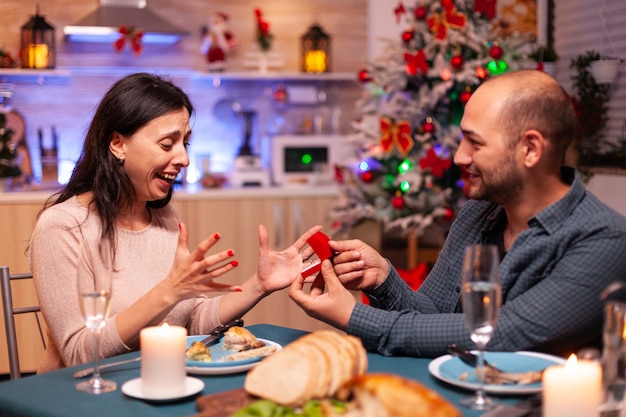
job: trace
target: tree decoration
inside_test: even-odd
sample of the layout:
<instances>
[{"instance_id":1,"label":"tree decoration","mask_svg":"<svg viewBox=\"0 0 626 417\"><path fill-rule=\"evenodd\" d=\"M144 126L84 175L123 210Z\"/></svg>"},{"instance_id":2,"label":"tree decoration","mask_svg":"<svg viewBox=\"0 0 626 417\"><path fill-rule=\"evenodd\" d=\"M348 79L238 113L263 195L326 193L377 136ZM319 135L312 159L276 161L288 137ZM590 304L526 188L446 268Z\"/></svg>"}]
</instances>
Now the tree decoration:
<instances>
[{"instance_id":1,"label":"tree decoration","mask_svg":"<svg viewBox=\"0 0 626 417\"><path fill-rule=\"evenodd\" d=\"M126 44L129 44L133 54L138 57L143 51L143 42L142 44L143 31L133 26L122 26L117 30L121 36L114 42L114 49L120 54Z\"/></svg>"},{"instance_id":2,"label":"tree decoration","mask_svg":"<svg viewBox=\"0 0 626 417\"><path fill-rule=\"evenodd\" d=\"M4 113L0 112L0 177L15 177L21 175L21 170L17 162L18 153L16 144L12 141L12 137L15 131L7 126L7 119Z\"/></svg>"},{"instance_id":3,"label":"tree decoration","mask_svg":"<svg viewBox=\"0 0 626 417\"><path fill-rule=\"evenodd\" d=\"M500 47L498 42L497 42L490 48L489 53L489 55L493 58L497 60L502 58L504 52L501 47Z\"/></svg>"},{"instance_id":4,"label":"tree decoration","mask_svg":"<svg viewBox=\"0 0 626 417\"><path fill-rule=\"evenodd\" d=\"M367 69L362 69L358 74L358 78L360 82L365 83L366 83L372 80Z\"/></svg>"},{"instance_id":5,"label":"tree decoration","mask_svg":"<svg viewBox=\"0 0 626 417\"><path fill-rule=\"evenodd\" d=\"M414 35L412 30L408 30L404 32L403 31L402 38L404 42L410 42L413 38Z\"/></svg>"},{"instance_id":6,"label":"tree decoration","mask_svg":"<svg viewBox=\"0 0 626 417\"><path fill-rule=\"evenodd\" d=\"M479 85L499 72L521 68L534 46L530 39L518 34L502 39L494 34L489 8L475 11L473 2L445 0L417 0L411 5L405 3L400 24L413 34L410 40L401 31L396 39L388 39L381 55L366 63L366 67L358 74L363 86L363 94L356 104L356 117L352 125L354 132L352 140L358 145L360 153L355 161L347 161L336 169L341 171L342 199L331 212L332 220L342 227L348 228L366 219L375 219L384 226L384 230L401 236L422 231L436 221L447 227L465 198L468 179L461 168L452 163L461 134L458 126L466 103ZM490 55L496 45L502 50L497 59ZM389 13L396 13L392 5Z\"/></svg>"}]
</instances>

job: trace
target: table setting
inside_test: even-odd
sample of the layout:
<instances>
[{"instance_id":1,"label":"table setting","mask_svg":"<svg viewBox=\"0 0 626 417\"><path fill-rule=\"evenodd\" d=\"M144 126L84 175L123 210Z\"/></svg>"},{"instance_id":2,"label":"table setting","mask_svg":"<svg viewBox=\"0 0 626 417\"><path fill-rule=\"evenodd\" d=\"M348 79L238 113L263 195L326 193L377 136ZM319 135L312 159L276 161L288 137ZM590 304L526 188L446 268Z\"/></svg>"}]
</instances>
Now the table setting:
<instances>
[{"instance_id":1,"label":"table setting","mask_svg":"<svg viewBox=\"0 0 626 417\"><path fill-rule=\"evenodd\" d=\"M329 409L339 404L350 412L349 417L379 415L370 407L383 407L392 416L466 417L590 417L622 417L623 376L615 371L624 360L626 303L615 293L626 289L626 285L617 285L603 293L606 304L604 357L581 354L564 358L537 352L497 352L484 350L496 326L501 300L498 251L494 245L473 245L466 248L461 284L463 309L469 334L479 349L470 352L449 344L447 354L433 359L398 356L388 357L365 351L359 338L332 330L307 331L266 324L245 325L240 318L217 328L207 335L188 335L186 328L165 324L141 329L139 351L11 381L0 384L0 416L51 417L72 415L109 416L183 416L208 417L253 416L244 412L260 400L291 410L293 416L322 415L305 413L309 403ZM110 300L110 274L106 273L107 255L100 247L104 260L84 260L105 270L100 280L81 279L80 266L78 290L87 326L95 333L94 352L98 352L98 333L107 317ZM343 412L335 410L326 415L341 417ZM93 256L86 247L82 257ZM322 258L329 255L315 251Z\"/></svg>"}]
</instances>

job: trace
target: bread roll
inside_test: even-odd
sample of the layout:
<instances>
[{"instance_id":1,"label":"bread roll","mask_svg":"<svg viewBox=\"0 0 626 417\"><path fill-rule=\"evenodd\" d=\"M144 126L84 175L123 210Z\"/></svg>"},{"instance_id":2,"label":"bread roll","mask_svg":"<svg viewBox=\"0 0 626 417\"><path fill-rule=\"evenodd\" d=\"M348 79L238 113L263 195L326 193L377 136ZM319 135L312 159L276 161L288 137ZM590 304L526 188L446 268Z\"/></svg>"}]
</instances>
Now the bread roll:
<instances>
[{"instance_id":1,"label":"bread roll","mask_svg":"<svg viewBox=\"0 0 626 417\"><path fill-rule=\"evenodd\" d=\"M242 327L236 326L229 328L224 334L222 345L224 349L231 350L236 352L254 349L264 346L264 342L260 341L248 330Z\"/></svg>"}]
</instances>

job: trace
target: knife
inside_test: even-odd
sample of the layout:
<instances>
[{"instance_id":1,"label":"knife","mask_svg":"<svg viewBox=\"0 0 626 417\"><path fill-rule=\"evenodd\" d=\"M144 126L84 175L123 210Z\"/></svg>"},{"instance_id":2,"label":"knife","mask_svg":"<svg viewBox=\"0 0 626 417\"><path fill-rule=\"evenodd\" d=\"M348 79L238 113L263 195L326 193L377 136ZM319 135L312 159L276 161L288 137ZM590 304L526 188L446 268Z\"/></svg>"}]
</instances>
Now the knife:
<instances>
[{"instance_id":1,"label":"knife","mask_svg":"<svg viewBox=\"0 0 626 417\"><path fill-rule=\"evenodd\" d=\"M454 344L450 344L447 348L448 353L459 358L462 361L468 365L475 368L477 365L478 360L478 356L470 351L460 348ZM502 370L489 363L485 358L484 360L484 366L492 369L493 371L501 373L506 373Z\"/></svg>"},{"instance_id":2,"label":"knife","mask_svg":"<svg viewBox=\"0 0 626 417\"><path fill-rule=\"evenodd\" d=\"M201 340L207 347L216 344L227 330L233 327L238 326L242 327L244 323L242 319L237 319L218 327L211 331L209 336ZM141 356L131 359L100 365L99 370L101 370L126 364L141 361ZM92 375L94 371L93 367L80 370L73 373L73 378L81 378Z\"/></svg>"},{"instance_id":3,"label":"knife","mask_svg":"<svg viewBox=\"0 0 626 417\"><path fill-rule=\"evenodd\" d=\"M236 319L226 324L217 327L211 331L210 335L200 341L203 344L208 347L217 344L222 337L224 333L232 327L243 327L244 323L242 319Z\"/></svg>"}]
</instances>

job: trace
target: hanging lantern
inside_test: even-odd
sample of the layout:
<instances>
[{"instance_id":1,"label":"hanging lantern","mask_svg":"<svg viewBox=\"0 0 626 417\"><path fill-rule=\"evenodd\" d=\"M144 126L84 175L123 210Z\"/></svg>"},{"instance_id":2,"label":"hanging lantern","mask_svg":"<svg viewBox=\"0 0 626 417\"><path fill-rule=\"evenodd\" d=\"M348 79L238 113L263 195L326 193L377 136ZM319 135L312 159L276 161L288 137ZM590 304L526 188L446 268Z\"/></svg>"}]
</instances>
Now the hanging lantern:
<instances>
[{"instance_id":1,"label":"hanging lantern","mask_svg":"<svg viewBox=\"0 0 626 417\"><path fill-rule=\"evenodd\" d=\"M22 68L37 69L51 69L55 68L56 55L55 44L55 28L47 22L43 16L39 15L39 11L37 7L36 15L32 16L30 20L21 27L21 54Z\"/></svg>"},{"instance_id":2,"label":"hanging lantern","mask_svg":"<svg viewBox=\"0 0 626 417\"><path fill-rule=\"evenodd\" d=\"M331 68L331 37L323 31L321 27L317 24L313 24L306 33L301 37L301 51L302 71L306 73L317 73L330 72Z\"/></svg>"}]
</instances>

